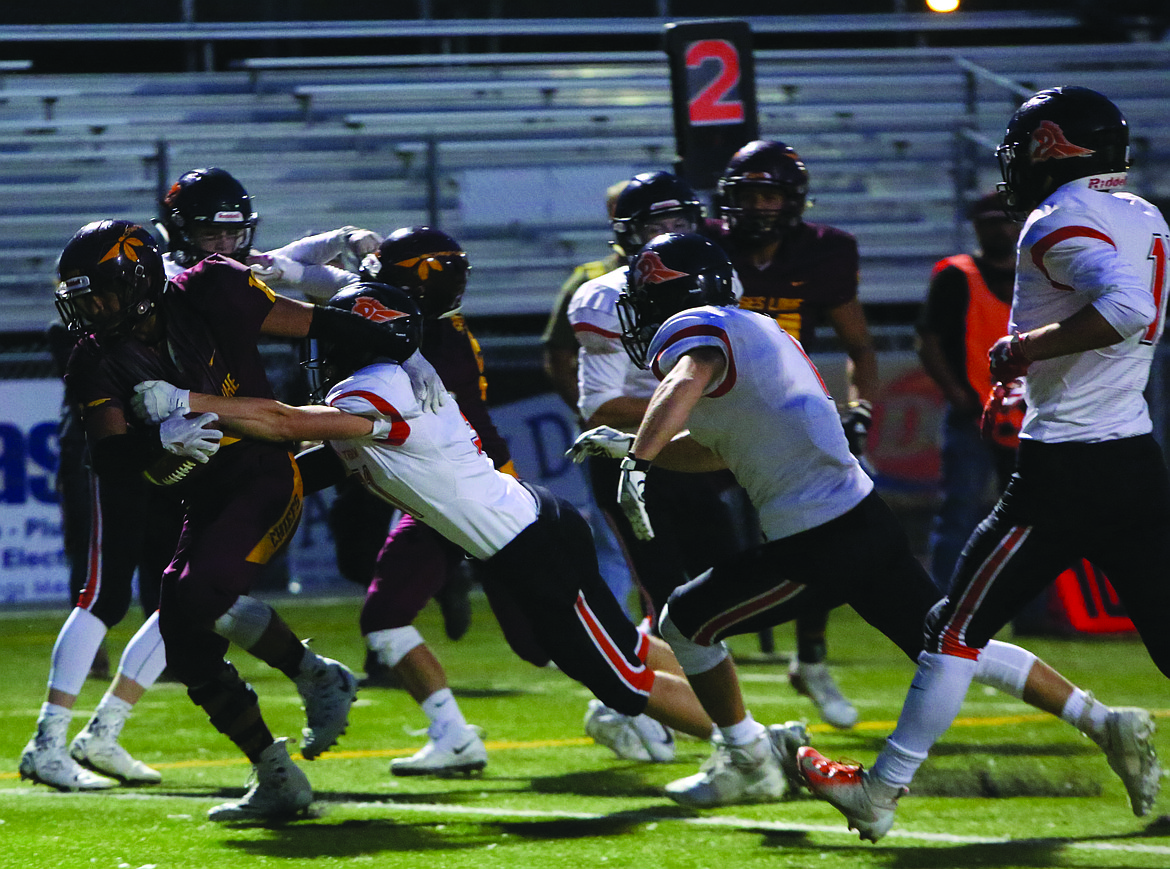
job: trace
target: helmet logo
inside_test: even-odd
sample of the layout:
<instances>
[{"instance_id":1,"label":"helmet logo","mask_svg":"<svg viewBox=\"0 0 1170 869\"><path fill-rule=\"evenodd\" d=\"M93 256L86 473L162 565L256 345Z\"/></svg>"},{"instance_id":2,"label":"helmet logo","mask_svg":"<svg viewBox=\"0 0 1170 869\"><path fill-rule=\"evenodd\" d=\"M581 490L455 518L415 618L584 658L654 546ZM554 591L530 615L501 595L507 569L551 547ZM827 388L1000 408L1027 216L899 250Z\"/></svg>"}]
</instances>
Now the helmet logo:
<instances>
[{"instance_id":1,"label":"helmet logo","mask_svg":"<svg viewBox=\"0 0 1170 869\"><path fill-rule=\"evenodd\" d=\"M368 296L361 296L355 302L352 311L362 317L376 323L385 322L407 316L407 312L402 311L388 307L378 300Z\"/></svg>"},{"instance_id":2,"label":"helmet logo","mask_svg":"<svg viewBox=\"0 0 1170 869\"><path fill-rule=\"evenodd\" d=\"M444 269L441 257L454 257L461 254L457 251L442 251L414 257L395 263L396 266L409 269L417 267L417 273L420 280L426 281L431 270L440 272Z\"/></svg>"},{"instance_id":3,"label":"helmet logo","mask_svg":"<svg viewBox=\"0 0 1170 869\"><path fill-rule=\"evenodd\" d=\"M138 250L144 243L141 239L132 237L132 233L139 227L134 226L125 228L121 236L105 255L98 260L99 264L115 258L124 257L135 263L139 262Z\"/></svg>"},{"instance_id":4,"label":"helmet logo","mask_svg":"<svg viewBox=\"0 0 1170 869\"><path fill-rule=\"evenodd\" d=\"M638 285L657 284L680 278L687 277L688 273L674 270L665 265L656 251L646 251L638 257L635 266Z\"/></svg>"},{"instance_id":5,"label":"helmet logo","mask_svg":"<svg viewBox=\"0 0 1170 869\"><path fill-rule=\"evenodd\" d=\"M1033 133L1029 151L1031 162L1036 163L1051 159L1061 159L1073 157L1088 157L1096 152L1092 149L1084 148L1069 142L1060 126L1049 120L1043 120Z\"/></svg>"},{"instance_id":6,"label":"helmet logo","mask_svg":"<svg viewBox=\"0 0 1170 869\"><path fill-rule=\"evenodd\" d=\"M677 199L668 199L652 203L648 210L652 213L668 210L677 209L684 207L683 203Z\"/></svg>"},{"instance_id":7,"label":"helmet logo","mask_svg":"<svg viewBox=\"0 0 1170 869\"><path fill-rule=\"evenodd\" d=\"M244 222L244 214L238 210L234 211L217 211L213 217L212 222L217 223L240 223Z\"/></svg>"}]
</instances>

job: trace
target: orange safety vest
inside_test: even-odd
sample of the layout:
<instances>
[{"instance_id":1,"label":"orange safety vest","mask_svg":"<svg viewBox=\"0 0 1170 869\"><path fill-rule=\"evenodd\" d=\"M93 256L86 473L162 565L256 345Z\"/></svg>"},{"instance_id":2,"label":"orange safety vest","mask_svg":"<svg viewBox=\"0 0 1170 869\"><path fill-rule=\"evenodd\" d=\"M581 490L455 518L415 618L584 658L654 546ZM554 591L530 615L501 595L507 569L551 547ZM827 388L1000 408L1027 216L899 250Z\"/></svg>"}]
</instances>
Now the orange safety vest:
<instances>
[{"instance_id":1,"label":"orange safety vest","mask_svg":"<svg viewBox=\"0 0 1170 869\"><path fill-rule=\"evenodd\" d=\"M982 399L986 399L992 388L988 358L988 352L994 342L1007 333L1010 316L1010 304L1001 300L990 291L972 256L965 254L959 254L941 259L933 268L932 276L948 267L958 268L966 275L968 287L968 302L964 327L965 343L966 377L971 386Z\"/></svg>"}]
</instances>

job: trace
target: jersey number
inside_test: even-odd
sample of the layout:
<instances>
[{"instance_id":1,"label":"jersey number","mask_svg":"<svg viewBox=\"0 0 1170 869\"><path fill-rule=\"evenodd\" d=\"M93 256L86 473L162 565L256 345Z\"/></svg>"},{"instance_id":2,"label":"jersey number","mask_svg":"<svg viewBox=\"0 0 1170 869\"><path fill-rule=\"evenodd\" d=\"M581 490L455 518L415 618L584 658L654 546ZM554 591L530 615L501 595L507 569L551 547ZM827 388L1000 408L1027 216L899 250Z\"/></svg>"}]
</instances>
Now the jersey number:
<instances>
[{"instance_id":1,"label":"jersey number","mask_svg":"<svg viewBox=\"0 0 1170 869\"><path fill-rule=\"evenodd\" d=\"M741 77L739 53L731 42L721 39L709 39L695 42L688 46L685 58L688 69L697 69L708 61L714 61L718 67L715 77L688 100L690 124L699 126L742 123L746 117L743 102L737 99L725 99L729 93L739 85Z\"/></svg>"},{"instance_id":2,"label":"jersey number","mask_svg":"<svg viewBox=\"0 0 1170 869\"><path fill-rule=\"evenodd\" d=\"M1156 233L1152 239L1151 249L1147 259L1151 261L1151 288L1156 308L1156 317L1144 333L1141 344L1156 344L1159 340L1163 329L1166 309L1167 257L1170 240L1165 236Z\"/></svg>"}]
</instances>

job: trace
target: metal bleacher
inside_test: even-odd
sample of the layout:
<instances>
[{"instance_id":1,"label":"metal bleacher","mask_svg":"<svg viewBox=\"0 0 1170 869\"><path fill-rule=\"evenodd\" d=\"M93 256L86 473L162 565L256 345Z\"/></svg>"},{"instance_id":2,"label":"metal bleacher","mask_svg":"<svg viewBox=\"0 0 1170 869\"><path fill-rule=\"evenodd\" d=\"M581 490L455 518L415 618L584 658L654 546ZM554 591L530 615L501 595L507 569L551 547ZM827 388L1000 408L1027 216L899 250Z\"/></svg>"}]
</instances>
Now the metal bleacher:
<instances>
[{"instance_id":1,"label":"metal bleacher","mask_svg":"<svg viewBox=\"0 0 1170 869\"><path fill-rule=\"evenodd\" d=\"M465 309L475 316L545 314L562 280L578 261L603 256L609 234L602 203L605 186L637 171L672 168L674 152L667 59L652 52L585 52L543 56L495 54L462 64L438 56L327 58L273 58L224 72L46 75L19 69L5 71L0 93L0 285L5 331L40 329L53 315L49 282L56 256L69 236L86 221L111 215L149 222L161 192L185 169L218 164L235 174L254 196L261 219L257 243L272 248L307 233L352 223L383 231L411 223L436 222L465 242L475 269ZM814 208L807 217L842 227L858 236L862 255L862 300L868 303L919 301L932 261L969 242L960 209L965 199L991 188L998 175L990 149L1023 94L1056 84L1082 84L1106 92L1128 113L1134 138L1134 191L1150 197L1170 197L1170 45L1162 43L1055 46L757 51L760 133L796 146L810 167Z\"/></svg>"}]
</instances>

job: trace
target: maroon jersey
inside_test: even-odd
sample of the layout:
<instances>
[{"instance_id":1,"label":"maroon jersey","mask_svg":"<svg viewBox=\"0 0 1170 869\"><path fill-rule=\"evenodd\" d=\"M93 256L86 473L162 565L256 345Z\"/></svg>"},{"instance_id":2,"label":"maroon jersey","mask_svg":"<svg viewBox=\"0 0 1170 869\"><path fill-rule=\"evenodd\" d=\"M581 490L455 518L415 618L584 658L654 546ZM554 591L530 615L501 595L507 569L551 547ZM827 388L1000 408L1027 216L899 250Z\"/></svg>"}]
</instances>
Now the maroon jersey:
<instances>
[{"instance_id":1,"label":"maroon jersey","mask_svg":"<svg viewBox=\"0 0 1170 869\"><path fill-rule=\"evenodd\" d=\"M66 385L70 395L86 409L112 405L121 408L130 426L138 426L129 407L136 383L148 379L164 379L179 387L206 394L274 398L257 345L261 325L274 304L275 296L245 265L214 255L174 278L160 295L157 308L165 329L165 340L152 347L135 338L115 339L101 344L92 335L79 342L68 363ZM226 438L205 469L180 485L184 487L211 478L230 480L230 467L255 456L257 451L287 451L287 446Z\"/></svg>"},{"instance_id":2,"label":"maroon jersey","mask_svg":"<svg viewBox=\"0 0 1170 869\"><path fill-rule=\"evenodd\" d=\"M726 234L719 240L725 247L744 289L740 304L744 308L765 313L775 318L781 327L799 341L808 341L825 318L825 312L857 297L858 287L859 254L856 239L842 230L826 225L803 223L787 234L770 263L761 269L754 265L750 255L736 251Z\"/></svg>"},{"instance_id":3,"label":"maroon jersey","mask_svg":"<svg viewBox=\"0 0 1170 869\"><path fill-rule=\"evenodd\" d=\"M483 374L484 366L479 344L467 328L463 318L458 316L427 322L420 351L436 370L448 390L454 394L460 410L479 436L485 453L492 459L498 470L511 459L505 439L498 432L490 417L486 403L487 381Z\"/></svg>"}]
</instances>

